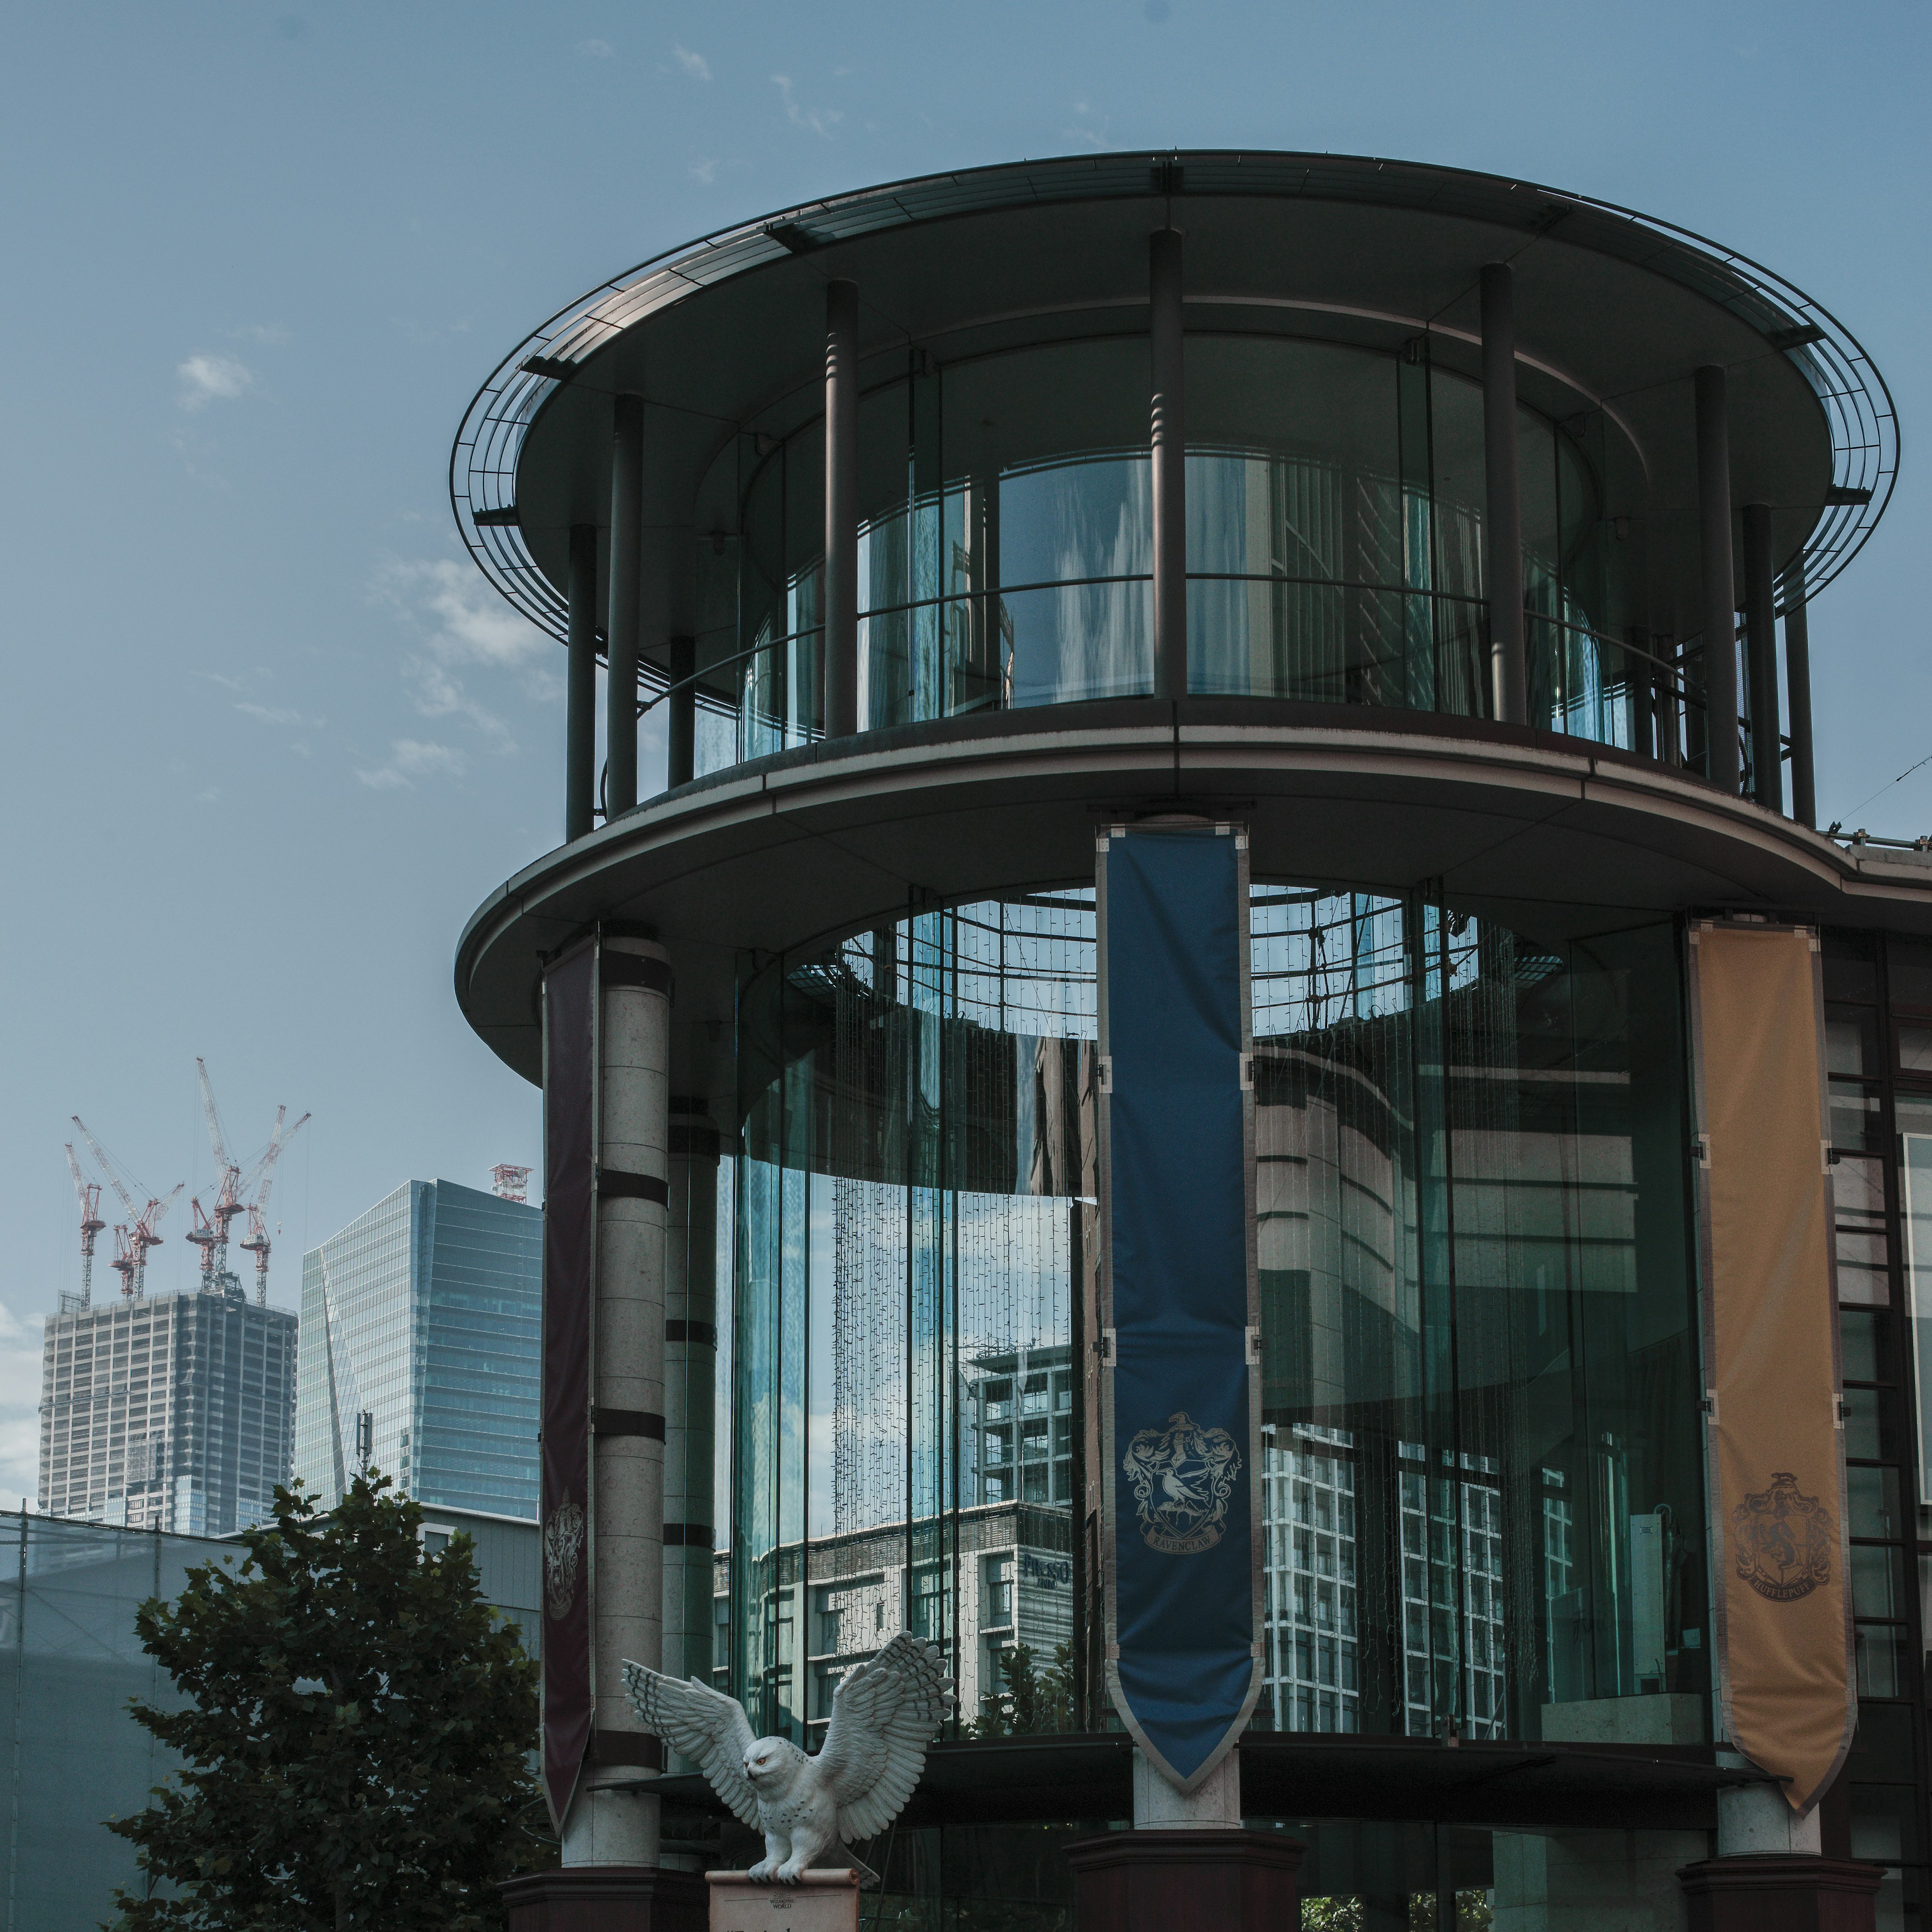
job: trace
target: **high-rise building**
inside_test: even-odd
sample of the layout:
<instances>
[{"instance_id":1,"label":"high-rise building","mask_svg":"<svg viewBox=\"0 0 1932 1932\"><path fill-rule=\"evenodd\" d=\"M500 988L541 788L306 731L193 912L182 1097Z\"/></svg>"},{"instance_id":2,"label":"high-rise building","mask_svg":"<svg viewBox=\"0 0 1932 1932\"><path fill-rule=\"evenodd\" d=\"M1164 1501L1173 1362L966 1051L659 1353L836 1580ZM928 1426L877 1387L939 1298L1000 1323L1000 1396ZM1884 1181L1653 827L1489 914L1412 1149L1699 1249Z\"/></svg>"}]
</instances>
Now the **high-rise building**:
<instances>
[{"instance_id":1,"label":"high-rise building","mask_svg":"<svg viewBox=\"0 0 1932 1932\"><path fill-rule=\"evenodd\" d=\"M226 1293L196 1292L129 1299L46 1318L41 1406L39 1506L49 1514L185 1534L221 1535L266 1520L276 1485L288 1481L293 1439L297 1342L296 1317L287 1310L250 1304L236 1286Z\"/></svg>"},{"instance_id":2,"label":"high-rise building","mask_svg":"<svg viewBox=\"0 0 1932 1932\"><path fill-rule=\"evenodd\" d=\"M296 1427L296 1474L308 1488L332 1505L357 1468L370 1462L424 1503L532 1519L536 1516L538 1348L542 1216L538 1208L446 1180L407 1182L304 1256L301 1320L304 1346Z\"/></svg>"}]
</instances>

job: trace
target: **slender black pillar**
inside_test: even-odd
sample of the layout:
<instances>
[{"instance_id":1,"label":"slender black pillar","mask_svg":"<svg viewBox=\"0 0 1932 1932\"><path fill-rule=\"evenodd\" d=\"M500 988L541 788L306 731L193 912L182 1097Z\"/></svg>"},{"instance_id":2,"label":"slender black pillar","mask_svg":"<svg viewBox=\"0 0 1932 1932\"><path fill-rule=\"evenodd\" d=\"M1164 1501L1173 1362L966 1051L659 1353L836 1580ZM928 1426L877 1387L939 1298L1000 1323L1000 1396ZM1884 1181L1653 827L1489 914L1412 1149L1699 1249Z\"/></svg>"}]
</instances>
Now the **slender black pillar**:
<instances>
[{"instance_id":1,"label":"slender black pillar","mask_svg":"<svg viewBox=\"0 0 1932 1932\"><path fill-rule=\"evenodd\" d=\"M1480 271L1480 300L1486 490L1484 562L1490 626L1492 705L1498 722L1525 724L1528 720L1522 576L1512 271L1506 263L1490 263Z\"/></svg>"},{"instance_id":2,"label":"slender black pillar","mask_svg":"<svg viewBox=\"0 0 1932 1932\"><path fill-rule=\"evenodd\" d=\"M610 580L607 623L607 819L612 819L636 804L638 797L636 710L640 598L643 410L641 398L626 394L614 399Z\"/></svg>"},{"instance_id":3,"label":"slender black pillar","mask_svg":"<svg viewBox=\"0 0 1932 1932\"><path fill-rule=\"evenodd\" d=\"M592 830L595 798L595 731L597 584L597 532L592 524L576 524L571 528L568 552L565 829L566 842L583 837Z\"/></svg>"},{"instance_id":4,"label":"slender black pillar","mask_svg":"<svg viewBox=\"0 0 1932 1932\"><path fill-rule=\"evenodd\" d=\"M1735 794L1739 788L1735 588L1725 370L1717 365L1703 365L1695 372L1695 392L1702 580L1702 682L1706 709L1704 736L1706 776L1720 788Z\"/></svg>"},{"instance_id":5,"label":"slender black pillar","mask_svg":"<svg viewBox=\"0 0 1932 1932\"><path fill-rule=\"evenodd\" d=\"M690 636L673 636L669 640L669 675L671 686L665 700L668 714L667 788L691 782L694 776L696 704L696 640Z\"/></svg>"},{"instance_id":6,"label":"slender black pillar","mask_svg":"<svg viewBox=\"0 0 1932 1932\"><path fill-rule=\"evenodd\" d=\"M1168 227L1154 232L1150 238L1150 436L1152 463L1154 676L1155 695L1168 698L1184 698L1187 690L1183 236Z\"/></svg>"},{"instance_id":7,"label":"slender black pillar","mask_svg":"<svg viewBox=\"0 0 1932 1932\"><path fill-rule=\"evenodd\" d=\"M1772 554L1771 511L1768 504L1750 503L1742 511L1746 642L1750 671L1753 794L1758 803L1778 812L1784 810L1781 734L1774 614L1774 578Z\"/></svg>"},{"instance_id":8,"label":"slender black pillar","mask_svg":"<svg viewBox=\"0 0 1932 1932\"><path fill-rule=\"evenodd\" d=\"M1816 818L1811 688L1808 643L1808 614L1802 554L1784 572L1786 605L1785 620L1785 654L1792 752L1792 807L1793 817L1807 826L1815 828Z\"/></svg>"},{"instance_id":9,"label":"slender black pillar","mask_svg":"<svg viewBox=\"0 0 1932 1932\"><path fill-rule=\"evenodd\" d=\"M1630 626L1626 633L1631 649L1625 664L1625 682L1630 708L1632 749L1645 756L1654 756L1654 724L1655 688L1654 668L1647 654L1648 634L1642 626Z\"/></svg>"},{"instance_id":10,"label":"slender black pillar","mask_svg":"<svg viewBox=\"0 0 1932 1932\"><path fill-rule=\"evenodd\" d=\"M856 346L859 291L852 281L836 279L826 285L825 556L824 592L824 732L827 738L848 736L858 730L857 572L857 416L859 394Z\"/></svg>"}]
</instances>

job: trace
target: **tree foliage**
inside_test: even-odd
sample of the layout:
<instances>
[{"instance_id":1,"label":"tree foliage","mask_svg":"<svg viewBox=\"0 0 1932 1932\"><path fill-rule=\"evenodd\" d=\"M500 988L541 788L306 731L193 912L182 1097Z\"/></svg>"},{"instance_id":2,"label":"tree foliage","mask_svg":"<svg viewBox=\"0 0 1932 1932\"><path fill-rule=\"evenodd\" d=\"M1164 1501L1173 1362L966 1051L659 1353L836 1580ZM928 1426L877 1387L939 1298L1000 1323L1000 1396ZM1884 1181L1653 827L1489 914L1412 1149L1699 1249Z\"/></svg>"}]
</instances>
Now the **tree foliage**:
<instances>
[{"instance_id":1,"label":"tree foliage","mask_svg":"<svg viewBox=\"0 0 1932 1932\"><path fill-rule=\"evenodd\" d=\"M193 1569L178 1602L147 1601L137 1614L137 1632L187 1700L178 1710L133 1705L136 1719L184 1761L144 1812L110 1826L134 1843L153 1898L116 1889L124 1932L478 1932L503 1922L496 1884L544 1858L518 1822L538 1795L526 1757L536 1741L538 1670L512 1629L482 1600L468 1538L428 1556L421 1546L422 1508L374 1474L358 1477L338 1507L325 1516L302 1490L277 1490L274 1523L247 1532L243 1561Z\"/></svg>"},{"instance_id":2,"label":"tree foliage","mask_svg":"<svg viewBox=\"0 0 1932 1932\"><path fill-rule=\"evenodd\" d=\"M981 1698L981 1716L968 1727L968 1735L979 1738L1070 1732L1076 1729L1070 1643L1063 1642L1056 1646L1054 1664L1042 1669L1036 1667L1032 1647L1022 1643L1003 1652L998 1660L1002 1688Z\"/></svg>"}]
</instances>

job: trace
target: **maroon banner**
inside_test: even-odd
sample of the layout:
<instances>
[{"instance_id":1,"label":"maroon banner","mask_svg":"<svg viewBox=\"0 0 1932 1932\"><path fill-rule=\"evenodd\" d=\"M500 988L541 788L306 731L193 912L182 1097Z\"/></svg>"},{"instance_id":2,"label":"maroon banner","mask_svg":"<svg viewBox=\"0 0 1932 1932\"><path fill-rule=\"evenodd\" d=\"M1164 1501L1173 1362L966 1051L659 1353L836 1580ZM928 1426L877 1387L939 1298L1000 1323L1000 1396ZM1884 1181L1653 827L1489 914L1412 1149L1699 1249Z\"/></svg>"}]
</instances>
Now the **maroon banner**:
<instances>
[{"instance_id":1,"label":"maroon banner","mask_svg":"<svg viewBox=\"0 0 1932 1932\"><path fill-rule=\"evenodd\" d=\"M544 1785L553 1821L560 1834L590 1742L595 1714L589 1556L591 1524L590 1420L596 1223L594 1120L596 1054L596 945L590 942L549 966L544 980L545 1175L542 1292L541 1494L543 1564L542 1732Z\"/></svg>"}]
</instances>

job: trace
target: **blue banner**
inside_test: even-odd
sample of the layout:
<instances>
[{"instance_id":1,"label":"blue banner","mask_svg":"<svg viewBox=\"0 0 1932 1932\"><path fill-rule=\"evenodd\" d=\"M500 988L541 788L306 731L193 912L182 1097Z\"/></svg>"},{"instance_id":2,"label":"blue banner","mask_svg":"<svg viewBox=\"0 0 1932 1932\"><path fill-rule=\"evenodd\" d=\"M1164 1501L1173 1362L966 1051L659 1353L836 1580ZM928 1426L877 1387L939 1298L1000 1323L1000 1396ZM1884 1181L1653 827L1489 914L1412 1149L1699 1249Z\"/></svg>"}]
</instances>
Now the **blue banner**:
<instances>
[{"instance_id":1,"label":"blue banner","mask_svg":"<svg viewBox=\"0 0 1932 1932\"><path fill-rule=\"evenodd\" d=\"M1234 827L1189 824L1112 832L1100 842L1098 901L1102 982L1102 1132L1110 1432L1109 1689L1127 1726L1156 1768L1185 1792L1219 1763L1246 1722L1258 1690L1257 1392L1251 1384L1250 1334L1258 1319L1252 1251L1246 838Z\"/></svg>"}]
</instances>

